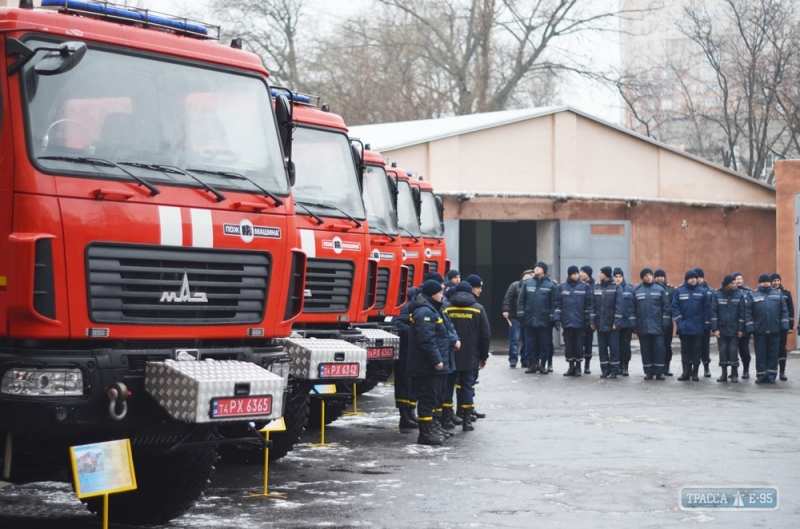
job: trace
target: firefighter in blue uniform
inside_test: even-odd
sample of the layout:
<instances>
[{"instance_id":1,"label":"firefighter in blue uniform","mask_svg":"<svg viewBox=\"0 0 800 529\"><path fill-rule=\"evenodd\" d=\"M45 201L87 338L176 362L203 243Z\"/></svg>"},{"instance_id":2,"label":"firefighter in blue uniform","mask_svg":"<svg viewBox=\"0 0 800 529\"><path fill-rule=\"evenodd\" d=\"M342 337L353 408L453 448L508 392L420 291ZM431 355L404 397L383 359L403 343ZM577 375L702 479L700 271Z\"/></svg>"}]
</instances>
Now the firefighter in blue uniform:
<instances>
[{"instance_id":1,"label":"firefighter in blue uniform","mask_svg":"<svg viewBox=\"0 0 800 529\"><path fill-rule=\"evenodd\" d=\"M439 403L442 373L451 347L450 334L445 324L442 311L443 285L435 280L427 280L421 287L421 292L415 296L413 311L410 316L408 360L408 374L411 379L411 387L417 396L417 407L419 435L417 444L432 445L442 445L445 438L434 425L434 410Z\"/></svg>"},{"instance_id":2,"label":"firefighter in blue uniform","mask_svg":"<svg viewBox=\"0 0 800 529\"><path fill-rule=\"evenodd\" d=\"M704 367L704 377L711 377L710 366L710 345L711 333L710 328L704 331L701 343L701 361ZM700 267L694 269L698 276L698 286L704 290L710 301L714 291L714 289L705 281L704 272Z\"/></svg>"},{"instance_id":3,"label":"firefighter in blue uniform","mask_svg":"<svg viewBox=\"0 0 800 529\"><path fill-rule=\"evenodd\" d=\"M584 354L584 333L587 326L591 326L594 322L594 315L592 290L587 284L580 280L578 267L573 265L568 268L568 280L557 287L555 299L554 321L561 324L565 345L565 359L569 364L569 369L563 376L581 376L581 365Z\"/></svg>"},{"instance_id":4,"label":"firefighter in blue uniform","mask_svg":"<svg viewBox=\"0 0 800 529\"><path fill-rule=\"evenodd\" d=\"M476 288L469 282L465 281L456 286L454 294L450 297L450 305L444 310L452 322L461 342L461 346L455 356L455 363L457 378L457 400L463 420L462 428L465 432L475 430L471 423L472 411L474 407L474 388L477 370L484 368L488 359L491 337L489 323L484 307L477 301L475 293Z\"/></svg>"},{"instance_id":5,"label":"firefighter in blue uniform","mask_svg":"<svg viewBox=\"0 0 800 529\"><path fill-rule=\"evenodd\" d=\"M738 341L738 347L739 353L742 363L742 379L750 379L749 368L751 361L751 356L749 343L750 341L750 333L746 330L742 337ZM737 271L733 273L736 286L745 295L744 299L746 306L750 301L748 294L751 290L750 288L744 285L743 274Z\"/></svg>"},{"instance_id":6,"label":"firefighter in blue uniform","mask_svg":"<svg viewBox=\"0 0 800 529\"><path fill-rule=\"evenodd\" d=\"M671 307L673 316L678 328L678 333L681 344L681 351L683 372L678 381L699 381L698 372L701 359L701 344L706 327L711 328L710 315L710 300L703 289L697 284L697 274L693 269L686 272L684 284L676 289Z\"/></svg>"},{"instance_id":7,"label":"firefighter in blue uniform","mask_svg":"<svg viewBox=\"0 0 800 529\"><path fill-rule=\"evenodd\" d=\"M745 311L744 294L736 288L734 276L726 275L723 280L720 288L713 293L711 308L711 329L717 340L719 355L719 363L722 372L717 381L724 382L728 380L728 368L731 368L730 382L738 382L738 368L739 364L738 351L738 341L744 335L745 321Z\"/></svg>"},{"instance_id":8,"label":"firefighter in blue uniform","mask_svg":"<svg viewBox=\"0 0 800 529\"><path fill-rule=\"evenodd\" d=\"M518 298L517 316L523 323L523 328L525 335L526 356L534 362L524 373L534 373L538 371L544 375L548 374L547 363L550 353L550 348L552 340L552 325L554 321L556 283L546 277L547 265L538 261L534 267L534 277L524 282Z\"/></svg>"},{"instance_id":9,"label":"firefighter in blue uniform","mask_svg":"<svg viewBox=\"0 0 800 529\"><path fill-rule=\"evenodd\" d=\"M583 357L584 361L584 374L591 374L590 365L593 351L594 333L593 325L589 325L585 328L584 345L583 347L584 351ZM594 292L595 281L593 277L593 268L588 265L583 265L580 270L580 278L589 288L590 292Z\"/></svg>"},{"instance_id":10,"label":"firefighter in blue uniform","mask_svg":"<svg viewBox=\"0 0 800 529\"><path fill-rule=\"evenodd\" d=\"M754 335L754 345L756 356L756 383L775 383L778 372L778 358L780 335L789 329L789 316L786 301L781 292L772 288L769 274L762 274L759 278L758 290L749 292L750 303L746 304L746 328Z\"/></svg>"},{"instance_id":11,"label":"firefighter in blue uniform","mask_svg":"<svg viewBox=\"0 0 800 529\"><path fill-rule=\"evenodd\" d=\"M665 271L659 268L654 271L654 280L662 286L665 290L667 297L668 306L670 307L669 322L664 328L664 349L665 353L664 366L664 376L674 376L670 369L671 360L673 355L672 346L674 331L671 309L672 301L675 287L667 283L667 279Z\"/></svg>"},{"instance_id":12,"label":"firefighter in blue uniform","mask_svg":"<svg viewBox=\"0 0 800 529\"><path fill-rule=\"evenodd\" d=\"M633 301L636 320L636 331L639 338L645 380L652 380L655 376L656 380L666 380L663 373L664 367L664 356L663 329L670 320L669 314L670 308L667 302L666 291L662 286L655 282L652 270L648 268L643 268L640 273L641 283L633 289Z\"/></svg>"},{"instance_id":13,"label":"firefighter in blue uniform","mask_svg":"<svg viewBox=\"0 0 800 529\"><path fill-rule=\"evenodd\" d=\"M606 266L600 269L600 282L595 284L593 305L595 310L595 322L593 326L597 331L598 341L598 348L601 370L601 378L607 378L616 379L619 373L620 363L619 329L622 319L622 302L623 296L622 287L613 280L611 267Z\"/></svg>"},{"instance_id":14,"label":"firefighter in blue uniform","mask_svg":"<svg viewBox=\"0 0 800 529\"><path fill-rule=\"evenodd\" d=\"M625 280L622 269L617 267L613 271L614 278L617 283L622 289L621 319L619 324L620 360L621 374L624 376L629 376L628 366L631 359L631 341L635 326L635 316L633 304L633 287L628 284Z\"/></svg>"},{"instance_id":15,"label":"firefighter in blue uniform","mask_svg":"<svg viewBox=\"0 0 800 529\"><path fill-rule=\"evenodd\" d=\"M457 347L452 344L456 344L458 339L457 335L449 319L443 311L444 317L444 324L451 335L451 349L444 363L445 364L440 382L440 392L439 403L434 409L434 421L435 425L447 438L451 435L445 431L455 429L454 413L452 413L453 403L453 397L456 381L454 352ZM445 293L443 300L443 309L448 305L449 301L447 294L446 282L443 276L435 271L429 271L424 277L424 281L430 280L434 280L440 283ZM460 425L460 420L456 417L455 419Z\"/></svg>"},{"instance_id":16,"label":"firefighter in blue uniform","mask_svg":"<svg viewBox=\"0 0 800 529\"><path fill-rule=\"evenodd\" d=\"M394 387L395 403L400 415L399 429L418 428L418 423L416 413L417 400L412 391L410 378L407 373L410 321L410 315L416 306L414 300L419 292L418 287L410 287L407 292L407 300L401 309L400 314L392 319L392 323L398 328L400 340L400 348L398 358L394 363L393 371L394 375Z\"/></svg>"},{"instance_id":17,"label":"firefighter in blue uniform","mask_svg":"<svg viewBox=\"0 0 800 529\"><path fill-rule=\"evenodd\" d=\"M775 273L770 276L772 288L778 290L783 294L787 305L787 309L789 313L789 327L788 331L781 334L779 352L779 377L781 381L787 381L788 379L785 374L785 370L787 358L787 346L788 336L791 336L794 326L794 305L792 295L790 291L782 287L782 280L779 274Z\"/></svg>"}]
</instances>

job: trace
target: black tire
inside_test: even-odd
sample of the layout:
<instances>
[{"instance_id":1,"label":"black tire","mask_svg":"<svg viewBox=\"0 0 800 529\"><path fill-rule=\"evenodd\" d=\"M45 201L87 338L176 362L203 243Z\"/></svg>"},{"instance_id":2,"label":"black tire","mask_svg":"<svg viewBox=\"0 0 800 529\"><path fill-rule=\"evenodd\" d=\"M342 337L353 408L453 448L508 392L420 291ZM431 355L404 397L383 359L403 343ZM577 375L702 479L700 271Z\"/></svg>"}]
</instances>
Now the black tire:
<instances>
[{"instance_id":1,"label":"black tire","mask_svg":"<svg viewBox=\"0 0 800 529\"><path fill-rule=\"evenodd\" d=\"M346 400L332 399L327 399L325 411L325 425L329 425L340 417L350 403ZM308 418L307 429L312 430L319 430L321 426L321 398L310 399L310 406Z\"/></svg>"},{"instance_id":2,"label":"black tire","mask_svg":"<svg viewBox=\"0 0 800 529\"><path fill-rule=\"evenodd\" d=\"M370 391L376 387L380 380L372 379L368 378L361 382L356 385L356 389L357 395L361 395Z\"/></svg>"},{"instance_id":3,"label":"black tire","mask_svg":"<svg viewBox=\"0 0 800 529\"><path fill-rule=\"evenodd\" d=\"M272 446L269 451L269 461L276 461L287 455L293 448L299 439L307 424L309 419L309 397L303 397L287 402L284 411L284 419L286 427L285 432L270 433L270 439L272 442Z\"/></svg>"},{"instance_id":4,"label":"black tire","mask_svg":"<svg viewBox=\"0 0 800 529\"><path fill-rule=\"evenodd\" d=\"M115 523L139 525L150 524L163 524L184 514L202 498L210 483L210 479L214 473L217 455L214 445L204 445L174 452L166 456L160 456L148 453L134 453L134 463L138 490L124 493L109 495L109 520ZM86 500L87 507L92 512L102 516L103 502L102 496ZM191 440L196 441L215 439L213 432L207 430Z\"/></svg>"}]
</instances>

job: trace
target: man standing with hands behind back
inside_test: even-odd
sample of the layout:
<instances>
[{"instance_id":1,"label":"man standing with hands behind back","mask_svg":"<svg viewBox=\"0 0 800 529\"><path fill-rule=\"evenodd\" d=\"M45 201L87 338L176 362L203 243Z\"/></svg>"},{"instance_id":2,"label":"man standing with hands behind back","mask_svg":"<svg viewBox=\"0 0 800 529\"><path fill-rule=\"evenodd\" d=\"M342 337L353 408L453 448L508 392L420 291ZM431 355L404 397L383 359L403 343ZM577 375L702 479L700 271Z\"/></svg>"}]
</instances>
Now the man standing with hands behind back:
<instances>
[{"instance_id":1,"label":"man standing with hands behind back","mask_svg":"<svg viewBox=\"0 0 800 529\"><path fill-rule=\"evenodd\" d=\"M534 362L525 373L535 373L538 361L538 371L544 375L548 374L547 362L550 354L550 347L552 339L551 325L554 321L555 299L556 284L546 277L547 269L547 264L540 261L534 267L534 277L524 282L518 299L517 317L523 321L525 340L526 356Z\"/></svg>"}]
</instances>

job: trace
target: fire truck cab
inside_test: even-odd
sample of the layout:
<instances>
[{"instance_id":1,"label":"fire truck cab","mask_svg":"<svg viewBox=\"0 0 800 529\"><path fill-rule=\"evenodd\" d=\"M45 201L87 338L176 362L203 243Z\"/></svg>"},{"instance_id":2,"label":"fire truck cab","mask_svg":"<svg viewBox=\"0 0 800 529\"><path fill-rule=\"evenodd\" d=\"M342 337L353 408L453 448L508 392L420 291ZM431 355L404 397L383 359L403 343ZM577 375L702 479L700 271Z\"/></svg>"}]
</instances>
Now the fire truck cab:
<instances>
[{"instance_id":1,"label":"fire truck cab","mask_svg":"<svg viewBox=\"0 0 800 529\"><path fill-rule=\"evenodd\" d=\"M447 258L446 244L444 240L444 222L443 218L444 208L441 198L435 195L431 183L421 179L410 179L412 190L416 188L420 198L420 226L424 243L424 259L430 270L440 272L444 277L450 268L450 262Z\"/></svg>"},{"instance_id":2,"label":"fire truck cab","mask_svg":"<svg viewBox=\"0 0 800 529\"><path fill-rule=\"evenodd\" d=\"M394 162L386 169L389 176L395 180L398 195L397 202L397 211L401 242L403 247L402 256L403 265L408 268L408 277L407 284L409 288L420 285L424 276L429 270L430 265L425 262L424 249L425 249L419 222L420 202L420 193L412 188L412 180L409 172L396 167Z\"/></svg>"},{"instance_id":3,"label":"fire truck cab","mask_svg":"<svg viewBox=\"0 0 800 529\"><path fill-rule=\"evenodd\" d=\"M43 0L44 9L0 8L0 50L7 64L0 72L0 314L0 432L2 481L20 482L67 478L70 446L130 438L139 490L111 496L110 519L130 523L162 523L184 513L201 497L213 473L221 426L280 418L289 360L278 338L289 336L292 323L301 311L306 261L300 248L287 164L266 73L256 55L207 41L220 28L105 2ZM102 509L102 497L86 500L91 511ZM278 110L285 113L289 103L282 99Z\"/></svg>"},{"instance_id":4,"label":"fire truck cab","mask_svg":"<svg viewBox=\"0 0 800 529\"><path fill-rule=\"evenodd\" d=\"M296 176L292 191L296 210L299 243L307 258L303 311L295 321L292 336L282 341L291 357L290 394L286 412L287 432L273 436L276 445L271 452L271 457L280 457L291 449L305 426L319 427L321 423L321 403L326 402L326 424L338 418L352 398L352 386L364 380L367 370L366 336L353 323L366 320L375 303L378 260L370 259L369 230L362 194L363 164L360 152L352 147L343 118L328 111L317 96L296 93L276 87L272 94L285 94L292 103L291 117L293 125L290 153ZM336 384L336 393L318 393L316 387L322 384Z\"/></svg>"}]
</instances>

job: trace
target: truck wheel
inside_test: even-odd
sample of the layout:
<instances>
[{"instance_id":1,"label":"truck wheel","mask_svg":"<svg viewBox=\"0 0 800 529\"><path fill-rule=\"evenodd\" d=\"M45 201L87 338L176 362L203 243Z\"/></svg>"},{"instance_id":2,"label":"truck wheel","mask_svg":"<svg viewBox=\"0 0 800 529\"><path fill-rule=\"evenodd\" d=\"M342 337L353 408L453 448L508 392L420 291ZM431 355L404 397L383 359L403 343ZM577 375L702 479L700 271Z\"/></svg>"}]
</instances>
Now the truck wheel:
<instances>
[{"instance_id":1,"label":"truck wheel","mask_svg":"<svg viewBox=\"0 0 800 529\"><path fill-rule=\"evenodd\" d=\"M110 495L109 500L109 520L115 523L130 524L163 524L184 514L200 500L210 484L210 479L214 472L217 456L214 445L204 445L174 452L166 456L160 456L148 453L134 453L134 463L138 488L134 491ZM103 503L102 497L86 499L87 507L91 512L102 515ZM201 437L192 440L214 440L214 434L210 431L206 431Z\"/></svg>"},{"instance_id":2,"label":"truck wheel","mask_svg":"<svg viewBox=\"0 0 800 529\"><path fill-rule=\"evenodd\" d=\"M359 396L370 391L376 387L379 381L374 379L370 379L368 378L361 382L356 385L356 391Z\"/></svg>"},{"instance_id":3,"label":"truck wheel","mask_svg":"<svg viewBox=\"0 0 800 529\"><path fill-rule=\"evenodd\" d=\"M325 424L329 425L340 417L349 404L347 400L331 399L326 400L325 417ZM319 430L321 425L321 399L310 399L310 407L308 419L307 429L312 430Z\"/></svg>"},{"instance_id":4,"label":"truck wheel","mask_svg":"<svg viewBox=\"0 0 800 529\"><path fill-rule=\"evenodd\" d=\"M309 417L309 397L303 397L286 403L284 413L284 417L286 428L284 432L271 433L270 439L272 442L272 446L269 451L269 457L270 461L275 461L281 459L291 451L306 427Z\"/></svg>"}]
</instances>

